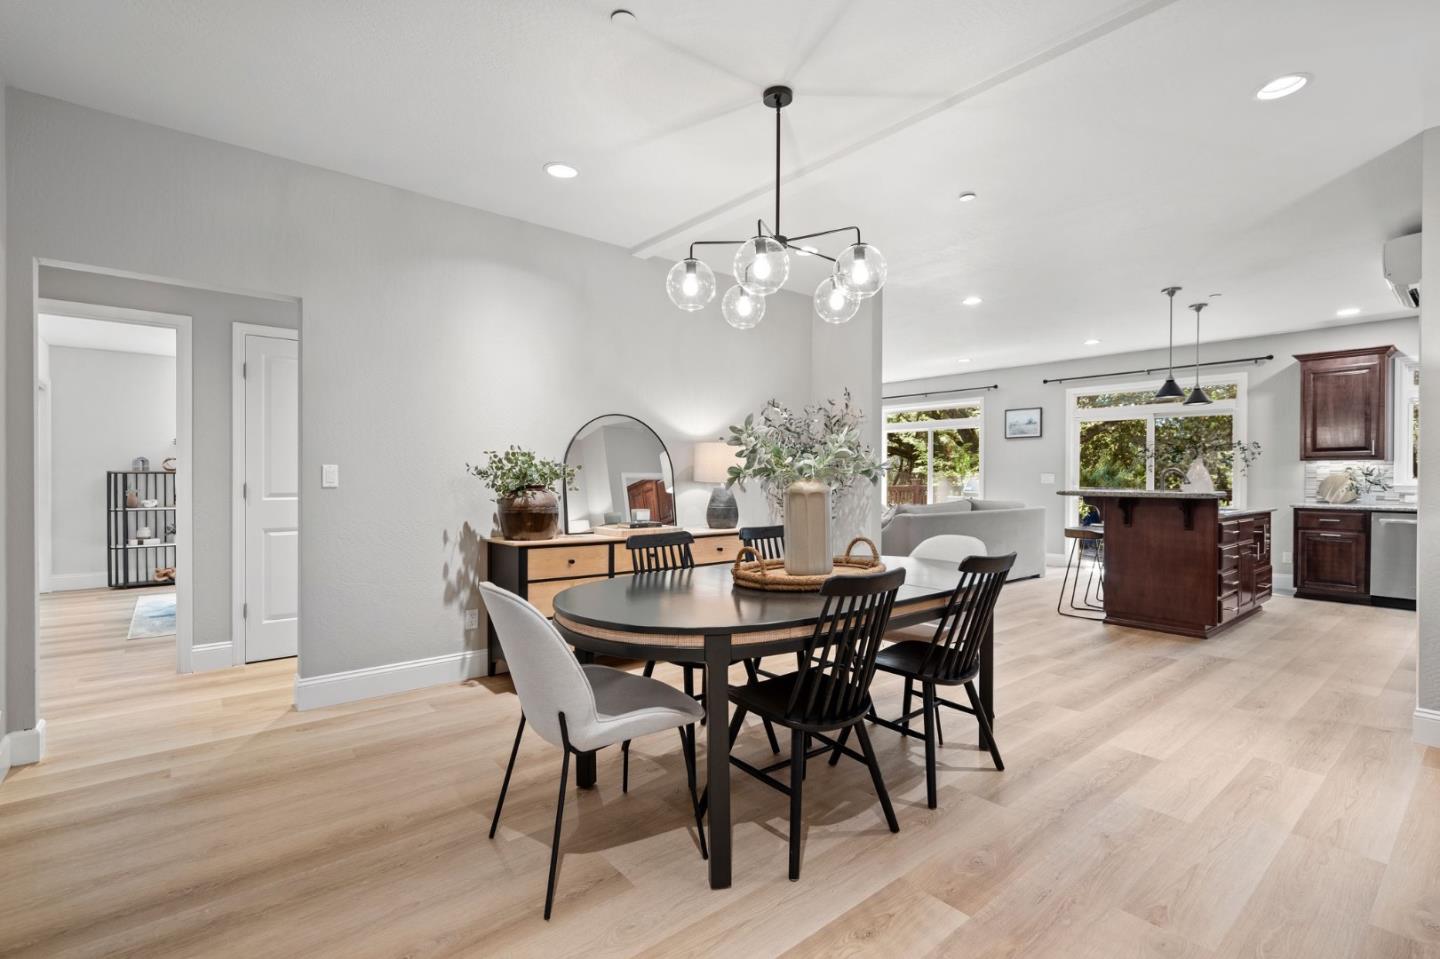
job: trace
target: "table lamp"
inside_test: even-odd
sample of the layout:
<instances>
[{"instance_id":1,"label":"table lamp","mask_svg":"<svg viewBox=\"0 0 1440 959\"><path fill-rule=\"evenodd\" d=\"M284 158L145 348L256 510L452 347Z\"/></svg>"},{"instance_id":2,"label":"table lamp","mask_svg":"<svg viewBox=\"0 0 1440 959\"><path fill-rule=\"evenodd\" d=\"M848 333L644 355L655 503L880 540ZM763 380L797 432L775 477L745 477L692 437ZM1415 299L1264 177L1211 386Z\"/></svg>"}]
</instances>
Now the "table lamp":
<instances>
[{"instance_id":1,"label":"table lamp","mask_svg":"<svg viewBox=\"0 0 1440 959\"><path fill-rule=\"evenodd\" d=\"M728 477L728 468L739 463L734 448L722 441L707 441L694 444L694 479L696 483L716 484L710 495L706 513L707 526L712 529L735 528L739 524L738 506L732 491L723 485Z\"/></svg>"}]
</instances>

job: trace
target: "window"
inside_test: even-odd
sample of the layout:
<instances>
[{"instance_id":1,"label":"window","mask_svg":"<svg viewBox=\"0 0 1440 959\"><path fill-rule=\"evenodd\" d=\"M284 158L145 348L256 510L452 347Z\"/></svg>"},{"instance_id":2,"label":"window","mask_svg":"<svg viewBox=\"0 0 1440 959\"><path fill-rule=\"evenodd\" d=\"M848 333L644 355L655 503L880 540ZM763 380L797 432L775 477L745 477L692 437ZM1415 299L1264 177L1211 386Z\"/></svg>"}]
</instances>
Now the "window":
<instances>
[{"instance_id":1,"label":"window","mask_svg":"<svg viewBox=\"0 0 1440 959\"><path fill-rule=\"evenodd\" d=\"M1246 380L1244 374L1222 374L1200 380L1213 403L1189 408L1179 403L1154 403L1153 397L1161 382L1071 389L1068 393L1069 422L1067 436L1068 480L1078 488L1180 489L1186 472L1200 450L1226 450L1204 456L1218 490L1229 490L1231 504L1245 504L1245 479L1234 470L1233 454L1227 451L1232 444L1245 442L1244 404Z\"/></svg>"},{"instance_id":2,"label":"window","mask_svg":"<svg viewBox=\"0 0 1440 959\"><path fill-rule=\"evenodd\" d=\"M1399 356L1395 362L1394 436L1393 447L1395 457L1394 468L1394 482L1397 487L1413 487L1418 483L1419 465L1419 439L1420 417L1419 394L1420 374L1418 361Z\"/></svg>"},{"instance_id":3,"label":"window","mask_svg":"<svg viewBox=\"0 0 1440 959\"><path fill-rule=\"evenodd\" d=\"M983 403L976 401L962 406L887 409L885 426L886 456L893 461L885 480L885 497L888 505L928 504L982 495L983 487L981 431L983 418Z\"/></svg>"}]
</instances>

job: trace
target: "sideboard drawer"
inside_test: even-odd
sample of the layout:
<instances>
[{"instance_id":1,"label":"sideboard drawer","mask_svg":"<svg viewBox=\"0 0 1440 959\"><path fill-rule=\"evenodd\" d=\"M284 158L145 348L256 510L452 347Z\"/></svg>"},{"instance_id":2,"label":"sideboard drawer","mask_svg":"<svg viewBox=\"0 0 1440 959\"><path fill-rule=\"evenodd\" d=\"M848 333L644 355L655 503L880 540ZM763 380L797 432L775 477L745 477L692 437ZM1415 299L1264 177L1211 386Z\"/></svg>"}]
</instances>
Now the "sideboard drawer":
<instances>
[{"instance_id":1,"label":"sideboard drawer","mask_svg":"<svg viewBox=\"0 0 1440 959\"><path fill-rule=\"evenodd\" d=\"M742 545L738 536L733 535L709 537L697 537L693 547L693 555L696 565L710 565L724 563L733 563Z\"/></svg>"},{"instance_id":2,"label":"sideboard drawer","mask_svg":"<svg viewBox=\"0 0 1440 959\"><path fill-rule=\"evenodd\" d=\"M528 580L532 583L539 580L593 576L608 576L610 572L610 544L595 544L591 545L571 545L554 547L532 548L528 550Z\"/></svg>"},{"instance_id":3,"label":"sideboard drawer","mask_svg":"<svg viewBox=\"0 0 1440 959\"><path fill-rule=\"evenodd\" d=\"M541 583L531 583L528 587L528 600L547 617L553 616L553 602L556 595L560 592L571 587L608 578L608 576L558 580L554 580Z\"/></svg>"}]
</instances>

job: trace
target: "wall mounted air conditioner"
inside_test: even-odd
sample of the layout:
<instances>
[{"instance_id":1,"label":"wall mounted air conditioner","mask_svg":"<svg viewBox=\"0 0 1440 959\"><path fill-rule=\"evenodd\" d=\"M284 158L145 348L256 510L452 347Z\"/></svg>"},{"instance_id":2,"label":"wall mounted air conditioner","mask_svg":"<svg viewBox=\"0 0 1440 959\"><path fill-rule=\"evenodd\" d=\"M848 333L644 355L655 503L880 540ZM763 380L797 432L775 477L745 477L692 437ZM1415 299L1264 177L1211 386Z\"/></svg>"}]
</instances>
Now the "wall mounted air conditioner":
<instances>
[{"instance_id":1,"label":"wall mounted air conditioner","mask_svg":"<svg viewBox=\"0 0 1440 959\"><path fill-rule=\"evenodd\" d=\"M1402 305L1408 309L1417 309L1420 305L1421 253L1421 232L1389 240L1383 247L1383 264L1385 279Z\"/></svg>"}]
</instances>

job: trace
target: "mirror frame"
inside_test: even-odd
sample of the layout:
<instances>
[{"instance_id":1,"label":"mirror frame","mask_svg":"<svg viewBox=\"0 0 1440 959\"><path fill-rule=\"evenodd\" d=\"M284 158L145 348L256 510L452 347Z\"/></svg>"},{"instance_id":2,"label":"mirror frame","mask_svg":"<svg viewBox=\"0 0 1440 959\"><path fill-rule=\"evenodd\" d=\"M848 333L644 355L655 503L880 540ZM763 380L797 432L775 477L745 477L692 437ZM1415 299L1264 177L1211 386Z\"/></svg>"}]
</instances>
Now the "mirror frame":
<instances>
[{"instance_id":1,"label":"mirror frame","mask_svg":"<svg viewBox=\"0 0 1440 959\"><path fill-rule=\"evenodd\" d=\"M672 499L674 499L676 480L673 460L664 441L654 429L642 419L631 414L613 412L597 415L584 422L575 432L567 444L562 461L562 465L568 465L570 453L577 439L584 433L587 428L598 421L614 417L623 417L640 425L654 437L669 469ZM561 507L562 527L565 535L582 535L573 533L569 526L568 499L569 489L567 484L562 483ZM675 522L678 527L678 500L675 504L676 515Z\"/></svg>"}]
</instances>

